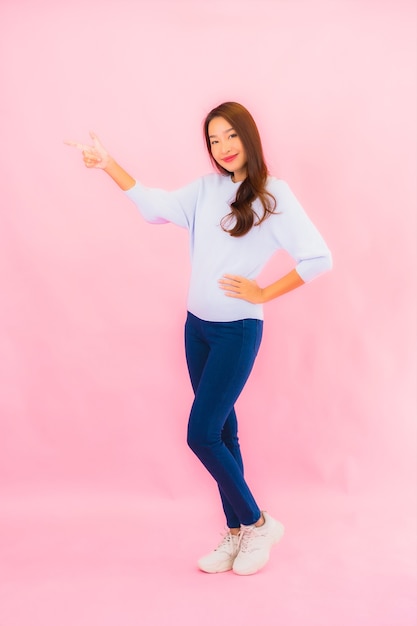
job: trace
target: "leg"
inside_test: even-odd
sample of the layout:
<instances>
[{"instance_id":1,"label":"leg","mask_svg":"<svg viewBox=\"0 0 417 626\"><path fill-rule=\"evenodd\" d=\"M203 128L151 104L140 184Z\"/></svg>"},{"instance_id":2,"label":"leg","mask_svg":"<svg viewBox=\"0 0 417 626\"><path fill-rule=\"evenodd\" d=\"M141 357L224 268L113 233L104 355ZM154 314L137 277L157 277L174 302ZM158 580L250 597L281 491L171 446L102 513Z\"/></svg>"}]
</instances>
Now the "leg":
<instances>
[{"instance_id":1,"label":"leg","mask_svg":"<svg viewBox=\"0 0 417 626\"><path fill-rule=\"evenodd\" d=\"M244 468L238 437L238 424L235 409L233 408L224 425L221 435L222 441L231 453L236 461L241 472L244 474ZM226 518L228 527L236 531L240 526L240 521L234 511L232 506L225 495L220 486L219 485L219 490L223 508Z\"/></svg>"},{"instance_id":2,"label":"leg","mask_svg":"<svg viewBox=\"0 0 417 626\"><path fill-rule=\"evenodd\" d=\"M201 338L200 333L195 332L193 325L187 323L185 336L187 360L188 369L192 386L195 393L198 388L210 350L208 343ZM233 408L225 422L221 435L222 440L231 453L234 457L243 474L243 463L238 439L236 414ZM219 487L220 496L228 527L237 530L240 526L240 522L230 503L227 499L221 488Z\"/></svg>"},{"instance_id":3,"label":"leg","mask_svg":"<svg viewBox=\"0 0 417 626\"><path fill-rule=\"evenodd\" d=\"M240 320L236 322L220 323L203 322L193 317L194 330L208 344L209 349L199 382L195 390L195 397L190 416L188 431L188 442L190 446L217 482L222 494L233 509L241 524L253 524L259 520L261 513L243 477L241 465L228 448L222 438L223 429L250 373L260 344L262 331L262 322L258 320ZM188 359L193 348L188 344L187 351Z\"/></svg>"}]
</instances>

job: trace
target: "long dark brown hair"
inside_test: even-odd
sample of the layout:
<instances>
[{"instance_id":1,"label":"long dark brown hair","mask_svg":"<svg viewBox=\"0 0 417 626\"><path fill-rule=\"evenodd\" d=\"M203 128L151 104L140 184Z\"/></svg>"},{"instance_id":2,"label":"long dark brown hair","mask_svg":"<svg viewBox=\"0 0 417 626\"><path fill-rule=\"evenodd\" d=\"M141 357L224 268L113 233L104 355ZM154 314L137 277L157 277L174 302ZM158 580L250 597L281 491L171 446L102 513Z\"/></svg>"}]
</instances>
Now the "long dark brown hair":
<instances>
[{"instance_id":1,"label":"long dark brown hair","mask_svg":"<svg viewBox=\"0 0 417 626\"><path fill-rule=\"evenodd\" d=\"M216 162L211 151L211 144L208 132L209 123L215 118L222 117L227 121L236 132L242 143L246 153L247 161L247 176L242 182L237 191L235 200L231 204L231 212L222 219L221 227L232 236L237 237L245 235L252 227L260 224L271 214L275 212L276 206L276 200L273 195L266 190L267 177L269 172L265 162L259 132L252 116L246 108L236 102L225 102L214 108L207 116L204 122L204 133L207 147L211 161L221 174L231 176L230 172ZM252 208L252 204L258 197L263 207L263 216L258 216Z\"/></svg>"}]
</instances>

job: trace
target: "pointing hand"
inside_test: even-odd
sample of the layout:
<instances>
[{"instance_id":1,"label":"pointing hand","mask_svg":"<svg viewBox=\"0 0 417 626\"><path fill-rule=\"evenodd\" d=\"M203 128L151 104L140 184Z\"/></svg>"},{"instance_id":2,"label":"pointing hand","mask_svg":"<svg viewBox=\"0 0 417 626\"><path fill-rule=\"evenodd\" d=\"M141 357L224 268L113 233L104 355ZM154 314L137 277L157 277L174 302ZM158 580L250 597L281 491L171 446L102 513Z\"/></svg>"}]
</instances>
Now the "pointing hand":
<instances>
[{"instance_id":1,"label":"pointing hand","mask_svg":"<svg viewBox=\"0 0 417 626\"><path fill-rule=\"evenodd\" d=\"M110 161L110 156L95 133L90 130L90 136L92 140L92 145L88 145L71 141L64 141L66 145L72 146L78 149L82 152L84 163L86 167L91 168L105 169L108 165Z\"/></svg>"}]
</instances>

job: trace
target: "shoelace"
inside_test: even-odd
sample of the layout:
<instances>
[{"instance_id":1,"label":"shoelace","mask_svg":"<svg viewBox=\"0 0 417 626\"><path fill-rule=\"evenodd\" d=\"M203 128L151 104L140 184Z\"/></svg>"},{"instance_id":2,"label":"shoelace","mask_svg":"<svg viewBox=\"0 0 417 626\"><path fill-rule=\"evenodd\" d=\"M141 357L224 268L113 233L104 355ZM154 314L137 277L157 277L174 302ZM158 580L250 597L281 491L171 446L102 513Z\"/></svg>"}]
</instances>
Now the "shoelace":
<instances>
[{"instance_id":1,"label":"shoelace","mask_svg":"<svg viewBox=\"0 0 417 626\"><path fill-rule=\"evenodd\" d=\"M236 549L235 548L234 542L232 534L228 531L223 535L223 537L216 549L216 551L222 550L226 550L228 552L232 552ZM239 540L240 542L240 538L239 536Z\"/></svg>"},{"instance_id":2,"label":"shoelace","mask_svg":"<svg viewBox=\"0 0 417 626\"><path fill-rule=\"evenodd\" d=\"M239 542L239 551L245 553L251 551L255 547L254 542L258 539L264 536L264 534L261 529L264 527L249 526L242 530L240 535Z\"/></svg>"}]
</instances>

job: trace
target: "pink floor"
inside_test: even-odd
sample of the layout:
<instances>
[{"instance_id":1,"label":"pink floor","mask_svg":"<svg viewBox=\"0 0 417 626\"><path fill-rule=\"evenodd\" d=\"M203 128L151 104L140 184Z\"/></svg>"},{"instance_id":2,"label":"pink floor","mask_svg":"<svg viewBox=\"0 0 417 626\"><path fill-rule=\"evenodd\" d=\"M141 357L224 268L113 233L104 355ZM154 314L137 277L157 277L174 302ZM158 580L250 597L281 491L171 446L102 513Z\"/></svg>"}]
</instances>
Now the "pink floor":
<instances>
[{"instance_id":1,"label":"pink floor","mask_svg":"<svg viewBox=\"0 0 417 626\"><path fill-rule=\"evenodd\" d=\"M244 578L233 574L207 575L198 571L194 565L197 557L217 542L220 519L207 509L207 502L165 501L142 502L136 494L103 494L75 491L64 493L10 494L2 497L0 507L0 626L120 626L188 624L208 625L251 624L294 626L416 626L416 561L414 520L403 515L399 503L355 499L336 493L295 493L281 498L274 507L286 525L287 531L282 543L277 546L267 567L255 576Z\"/></svg>"}]
</instances>

